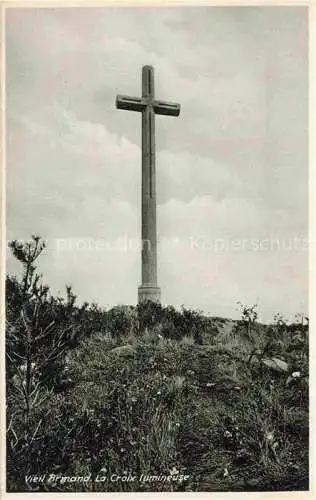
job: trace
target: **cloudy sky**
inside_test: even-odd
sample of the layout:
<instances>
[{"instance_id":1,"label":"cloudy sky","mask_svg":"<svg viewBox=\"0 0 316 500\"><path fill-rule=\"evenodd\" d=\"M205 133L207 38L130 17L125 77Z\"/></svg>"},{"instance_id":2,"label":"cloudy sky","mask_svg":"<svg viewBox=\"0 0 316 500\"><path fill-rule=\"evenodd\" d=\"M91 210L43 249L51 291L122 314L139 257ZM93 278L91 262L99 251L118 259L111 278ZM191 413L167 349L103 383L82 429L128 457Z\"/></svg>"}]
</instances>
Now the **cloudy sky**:
<instances>
[{"instance_id":1,"label":"cloudy sky","mask_svg":"<svg viewBox=\"0 0 316 500\"><path fill-rule=\"evenodd\" d=\"M147 63L155 66L156 98L181 103L181 117L156 117L157 174L157 220L159 240L158 277L164 303L197 308L214 315L237 317L237 300L249 304L258 303L262 320L269 321L277 311L291 318L297 312L307 312L308 284L307 236L308 232L308 26L307 9L302 7L176 7L6 9L6 80L7 154L6 159L7 239L26 239L36 232L47 240L47 250L39 262L45 280L55 292L64 293L65 284L71 284L81 300L95 301L104 306L136 303L140 274L141 119L139 114L115 110L115 94L141 95L141 67ZM7 272L17 272L17 265L8 257Z\"/></svg>"}]
</instances>

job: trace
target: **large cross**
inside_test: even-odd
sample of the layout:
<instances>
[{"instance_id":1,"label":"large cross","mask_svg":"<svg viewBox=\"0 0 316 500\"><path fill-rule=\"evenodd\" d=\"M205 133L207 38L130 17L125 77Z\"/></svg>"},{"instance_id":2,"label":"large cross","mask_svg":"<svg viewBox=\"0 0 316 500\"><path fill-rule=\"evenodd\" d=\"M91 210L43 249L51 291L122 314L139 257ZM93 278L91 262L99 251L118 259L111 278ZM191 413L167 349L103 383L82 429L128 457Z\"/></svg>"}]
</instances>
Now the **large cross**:
<instances>
[{"instance_id":1,"label":"large cross","mask_svg":"<svg viewBox=\"0 0 316 500\"><path fill-rule=\"evenodd\" d=\"M179 104L155 100L154 91L154 70L152 66L144 66L142 70L142 98L118 95L116 99L116 108L126 110L142 112L142 223L142 282L138 289L138 301L141 302L148 300L159 302L161 293L157 283L157 242L156 219L156 176L155 153L155 114L174 116L179 116L180 110Z\"/></svg>"}]
</instances>

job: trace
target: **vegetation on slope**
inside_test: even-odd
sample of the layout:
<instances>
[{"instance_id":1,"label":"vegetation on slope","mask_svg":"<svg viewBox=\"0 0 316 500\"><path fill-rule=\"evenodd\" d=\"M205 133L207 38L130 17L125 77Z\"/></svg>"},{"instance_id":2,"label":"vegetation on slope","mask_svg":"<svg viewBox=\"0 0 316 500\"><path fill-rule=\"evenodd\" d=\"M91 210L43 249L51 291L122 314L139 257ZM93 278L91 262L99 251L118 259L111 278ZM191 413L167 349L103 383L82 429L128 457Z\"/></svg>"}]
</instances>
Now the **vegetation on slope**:
<instances>
[{"instance_id":1,"label":"vegetation on slope","mask_svg":"<svg viewBox=\"0 0 316 500\"><path fill-rule=\"evenodd\" d=\"M11 250L23 266L23 279L7 276L6 346L7 352L7 491L219 491L296 490L308 488L308 319L299 317L289 325L278 315L273 326L258 325L256 306L246 307L241 304L241 320L236 322L219 318L207 318L197 311L177 310L148 302L135 307L121 306L105 311L94 304L76 305L76 298L69 286L66 290L66 298L53 297L37 272L35 262L45 247L35 235L29 243L11 242ZM142 481L141 475L188 476L182 481ZM88 482L48 481L49 475L90 477ZM45 481L36 484L25 479L32 474L46 475ZM112 481L113 474L135 476L133 481Z\"/></svg>"}]
</instances>

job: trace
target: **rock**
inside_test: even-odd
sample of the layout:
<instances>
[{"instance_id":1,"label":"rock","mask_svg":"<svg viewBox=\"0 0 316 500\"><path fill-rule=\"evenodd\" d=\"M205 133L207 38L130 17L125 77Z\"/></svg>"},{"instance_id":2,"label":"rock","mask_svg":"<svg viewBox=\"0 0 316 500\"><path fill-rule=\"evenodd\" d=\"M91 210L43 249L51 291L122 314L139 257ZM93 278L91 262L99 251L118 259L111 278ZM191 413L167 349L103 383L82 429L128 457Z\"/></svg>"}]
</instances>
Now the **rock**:
<instances>
[{"instance_id":1,"label":"rock","mask_svg":"<svg viewBox=\"0 0 316 500\"><path fill-rule=\"evenodd\" d=\"M111 353L120 356L127 357L131 357L135 354L135 350L132 346L128 345L122 345L124 346L119 346L115 348L110 351Z\"/></svg>"},{"instance_id":2,"label":"rock","mask_svg":"<svg viewBox=\"0 0 316 500\"><path fill-rule=\"evenodd\" d=\"M245 482L247 486L253 487L257 487L259 484L259 480L254 478L255 479L246 479Z\"/></svg>"},{"instance_id":3,"label":"rock","mask_svg":"<svg viewBox=\"0 0 316 500\"><path fill-rule=\"evenodd\" d=\"M266 365L268 367L276 371L281 372L287 372L289 369L289 365L285 361L281 360L278 358L273 357L271 358L262 359L262 363Z\"/></svg>"}]
</instances>

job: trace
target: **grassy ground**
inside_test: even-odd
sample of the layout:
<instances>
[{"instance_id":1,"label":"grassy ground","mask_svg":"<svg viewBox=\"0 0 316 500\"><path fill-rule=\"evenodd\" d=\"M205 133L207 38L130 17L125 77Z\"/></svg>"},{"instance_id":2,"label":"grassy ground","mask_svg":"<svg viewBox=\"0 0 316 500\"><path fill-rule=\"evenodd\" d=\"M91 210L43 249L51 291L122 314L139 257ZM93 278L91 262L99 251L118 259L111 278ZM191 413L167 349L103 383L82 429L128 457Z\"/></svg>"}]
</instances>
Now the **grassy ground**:
<instances>
[{"instance_id":1,"label":"grassy ground","mask_svg":"<svg viewBox=\"0 0 316 500\"><path fill-rule=\"evenodd\" d=\"M6 276L6 333L7 491L239 491L308 490L308 386L308 319L301 317L289 325L278 314L273 325L267 326L258 323L256 306L241 306L241 321L204 317L201 312L149 303L134 307L120 306L107 311L94 304L76 305L76 297L70 287L66 287L66 297L54 297L37 272L36 262L46 245L39 236L33 236L29 242L12 241L9 246L24 270L21 277ZM162 480L156 477L144 482L141 476L168 476L170 480ZM76 482L76 477L89 478L86 482ZM42 480L29 480L40 475ZM124 481L129 475L135 479Z\"/></svg>"},{"instance_id":2,"label":"grassy ground","mask_svg":"<svg viewBox=\"0 0 316 500\"><path fill-rule=\"evenodd\" d=\"M46 424L45 446L33 447L30 459L33 464L39 463L39 472L48 471L64 475L92 475L92 480L86 484L55 484L36 486L41 491L256 491L308 489L308 381L305 363L283 349L283 358L291 363L289 373L271 371L255 356L250 357L254 344L234 322L214 319L212 343L198 345L189 334L178 340L171 340L156 332L148 331L141 335L130 334L121 339L115 339L109 334L95 334L68 353L65 360L64 375L68 389L50 394L49 414ZM190 476L184 481L168 482L111 482L112 474L126 475L130 473L137 476L141 474L181 474ZM262 326L255 340L259 345L264 339ZM47 407L47 402L34 418L38 420ZM300 376L292 378L288 375L298 369ZM102 482L93 481L98 475L104 477Z\"/></svg>"}]
</instances>

